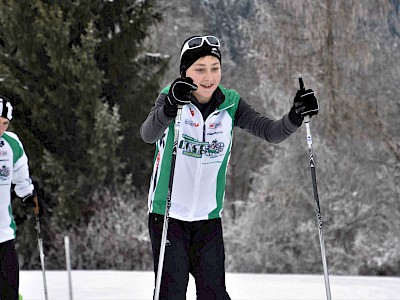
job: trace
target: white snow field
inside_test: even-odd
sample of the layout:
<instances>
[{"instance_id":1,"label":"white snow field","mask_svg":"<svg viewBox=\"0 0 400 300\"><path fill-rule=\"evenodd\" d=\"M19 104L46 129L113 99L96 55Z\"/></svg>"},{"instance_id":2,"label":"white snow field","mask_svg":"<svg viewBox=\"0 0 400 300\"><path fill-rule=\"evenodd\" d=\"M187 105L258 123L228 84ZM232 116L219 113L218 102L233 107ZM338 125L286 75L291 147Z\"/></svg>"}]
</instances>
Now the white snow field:
<instances>
[{"instance_id":1,"label":"white snow field","mask_svg":"<svg viewBox=\"0 0 400 300\"><path fill-rule=\"evenodd\" d=\"M288 275L229 273L226 276L228 292L233 300L326 300L326 295L323 275ZM88 271L72 270L71 275L72 281L72 295L74 300L151 300L154 281L154 273L148 272L103 270L105 271ZM375 277L353 276L329 276L332 300L400 300L400 277ZM26 300L34 300L45 299L42 271L20 271L20 292ZM49 300L70 300L68 275L67 271L46 271L46 275ZM187 300L196 299L194 279L190 276L187 294Z\"/></svg>"}]
</instances>

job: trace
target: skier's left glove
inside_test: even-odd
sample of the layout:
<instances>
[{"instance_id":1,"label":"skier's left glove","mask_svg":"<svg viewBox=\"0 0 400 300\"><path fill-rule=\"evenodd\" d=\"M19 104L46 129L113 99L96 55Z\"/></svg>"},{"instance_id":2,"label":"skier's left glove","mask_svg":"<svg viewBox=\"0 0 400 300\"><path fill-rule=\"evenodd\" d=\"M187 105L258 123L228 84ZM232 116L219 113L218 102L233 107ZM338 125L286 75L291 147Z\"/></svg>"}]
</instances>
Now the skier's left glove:
<instances>
[{"instance_id":1,"label":"skier's left glove","mask_svg":"<svg viewBox=\"0 0 400 300\"><path fill-rule=\"evenodd\" d=\"M301 125L303 121L305 116L309 116L310 118L314 115L318 114L319 108L318 102L316 98L313 90L310 89L306 90L298 90L294 99L293 105L289 113L289 117L291 121L295 124L299 126Z\"/></svg>"},{"instance_id":2,"label":"skier's left glove","mask_svg":"<svg viewBox=\"0 0 400 300\"><path fill-rule=\"evenodd\" d=\"M45 214L46 208L45 203L41 198L37 197L37 194L35 190L33 190L32 194L30 194L26 196L22 199L23 204L27 207L32 208L36 208L36 203L34 199L38 199L37 200L39 211L39 217L43 216L44 212Z\"/></svg>"}]
</instances>

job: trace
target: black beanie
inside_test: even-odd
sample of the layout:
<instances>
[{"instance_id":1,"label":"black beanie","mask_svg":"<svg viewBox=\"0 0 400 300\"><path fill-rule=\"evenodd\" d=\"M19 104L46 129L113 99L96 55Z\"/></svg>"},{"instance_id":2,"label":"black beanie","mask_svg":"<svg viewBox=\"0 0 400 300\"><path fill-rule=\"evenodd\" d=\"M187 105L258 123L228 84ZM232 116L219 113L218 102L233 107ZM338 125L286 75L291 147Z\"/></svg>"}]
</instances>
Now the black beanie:
<instances>
[{"instance_id":1,"label":"black beanie","mask_svg":"<svg viewBox=\"0 0 400 300\"><path fill-rule=\"evenodd\" d=\"M200 58L202 57L211 55L219 59L219 60L221 64L221 53L218 46L211 46L205 41L204 41L202 46L197 48L191 49L186 50L182 56L180 62L180 74L184 74L189 67L196 61ZM199 36L194 36L185 40L181 48L181 52L186 42L194 37L201 37Z\"/></svg>"},{"instance_id":2,"label":"black beanie","mask_svg":"<svg viewBox=\"0 0 400 300\"><path fill-rule=\"evenodd\" d=\"M12 111L13 109L10 101L5 97L0 95L0 116L6 118L10 121L11 121L12 117Z\"/></svg>"}]
</instances>

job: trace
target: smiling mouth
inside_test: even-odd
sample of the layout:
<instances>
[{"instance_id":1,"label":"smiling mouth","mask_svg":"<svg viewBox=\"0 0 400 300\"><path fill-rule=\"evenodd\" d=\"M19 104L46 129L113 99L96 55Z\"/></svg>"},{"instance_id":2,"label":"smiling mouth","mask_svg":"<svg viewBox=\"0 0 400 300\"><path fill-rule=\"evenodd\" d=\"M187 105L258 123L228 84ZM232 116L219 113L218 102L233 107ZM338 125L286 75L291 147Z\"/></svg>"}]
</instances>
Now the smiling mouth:
<instances>
[{"instance_id":1,"label":"smiling mouth","mask_svg":"<svg viewBox=\"0 0 400 300\"><path fill-rule=\"evenodd\" d=\"M214 85L212 84L202 84L200 85L204 88L210 88Z\"/></svg>"}]
</instances>

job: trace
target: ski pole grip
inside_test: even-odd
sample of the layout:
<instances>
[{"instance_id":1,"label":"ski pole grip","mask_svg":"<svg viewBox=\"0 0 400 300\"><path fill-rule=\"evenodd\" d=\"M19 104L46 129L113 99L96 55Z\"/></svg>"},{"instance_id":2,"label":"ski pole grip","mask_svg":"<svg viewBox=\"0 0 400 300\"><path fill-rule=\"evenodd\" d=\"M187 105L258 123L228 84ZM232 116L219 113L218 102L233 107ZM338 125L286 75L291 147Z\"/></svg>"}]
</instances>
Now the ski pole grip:
<instances>
[{"instance_id":1,"label":"ski pole grip","mask_svg":"<svg viewBox=\"0 0 400 300\"><path fill-rule=\"evenodd\" d=\"M35 195L33 198L33 202L35 203L34 212L36 216L39 216L39 205L37 196Z\"/></svg>"},{"instance_id":2,"label":"ski pole grip","mask_svg":"<svg viewBox=\"0 0 400 300\"><path fill-rule=\"evenodd\" d=\"M304 83L302 78L300 76L299 81L300 90L304 91L305 89Z\"/></svg>"}]
</instances>

